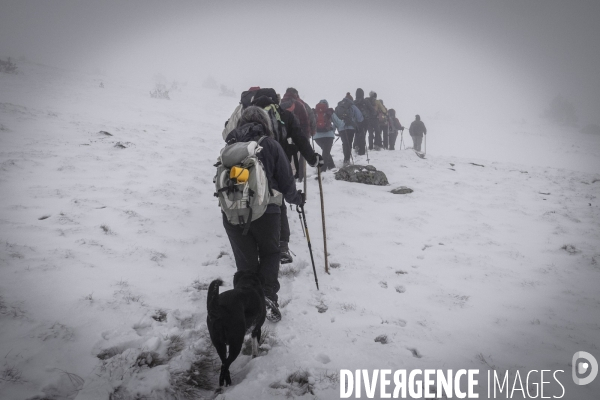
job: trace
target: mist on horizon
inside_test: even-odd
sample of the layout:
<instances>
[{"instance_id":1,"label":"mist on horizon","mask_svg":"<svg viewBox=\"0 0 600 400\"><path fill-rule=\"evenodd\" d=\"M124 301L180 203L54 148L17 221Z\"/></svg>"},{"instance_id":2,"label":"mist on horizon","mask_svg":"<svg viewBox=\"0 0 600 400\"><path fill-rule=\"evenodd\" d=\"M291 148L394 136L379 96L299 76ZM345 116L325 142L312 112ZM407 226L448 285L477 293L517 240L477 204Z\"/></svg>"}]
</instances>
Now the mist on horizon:
<instances>
[{"instance_id":1,"label":"mist on horizon","mask_svg":"<svg viewBox=\"0 0 600 400\"><path fill-rule=\"evenodd\" d=\"M70 69L150 80L159 73L170 80L201 82L210 76L239 93L250 86L273 87L281 93L289 86L297 87L302 98L312 105L325 98L333 105L360 86L367 93L372 90L407 123L415 113L446 119L457 117L518 120L539 116L555 96L561 95L575 104L581 126L591 123L600 124L600 82L597 78L600 57L599 30L595 21L600 5L585 1L567 5L557 1L531 1L524 3L497 3L460 0L451 2L381 1L366 4L354 1L327 3L308 1L300 4L269 1L179 2L166 4L156 1L92 2L50 0L46 1L5 2L0 20L0 57L24 57L29 60Z\"/></svg>"}]
</instances>

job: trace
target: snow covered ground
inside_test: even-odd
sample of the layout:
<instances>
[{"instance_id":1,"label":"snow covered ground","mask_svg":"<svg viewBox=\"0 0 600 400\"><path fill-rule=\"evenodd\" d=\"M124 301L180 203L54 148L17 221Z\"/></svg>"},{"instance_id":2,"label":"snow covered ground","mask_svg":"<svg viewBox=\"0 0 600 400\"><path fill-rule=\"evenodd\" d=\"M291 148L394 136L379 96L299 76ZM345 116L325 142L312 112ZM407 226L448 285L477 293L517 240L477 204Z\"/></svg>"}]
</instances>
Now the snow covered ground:
<instances>
[{"instance_id":1,"label":"snow covered ground","mask_svg":"<svg viewBox=\"0 0 600 400\"><path fill-rule=\"evenodd\" d=\"M340 398L340 369L480 369L480 398L486 398L486 371L509 372L510 382L532 370L557 370L567 399L598 399L600 379L587 386L576 386L571 379L571 358L576 351L588 351L600 359L600 137L541 125L534 116L531 121L453 121L421 115L429 130L427 160L418 159L412 151L370 152L371 164L387 174L390 187L375 187L336 181L328 171L323 180L331 275L325 275L318 183L309 177L307 216L321 291L316 290L307 246L295 210L289 213L295 262L282 268L282 322L264 326L270 331L259 358L241 355L232 367L234 384L219 399ZM23 63L19 75L0 74L0 399L161 399L213 394L197 387L214 385L213 353L205 330L206 286L220 276L230 289L235 264L213 192L214 162L222 145L221 128L238 101L189 84L166 100L150 98L151 83L109 79ZM560 396L562 387L547 383L544 396ZM392 195L390 189L406 185L415 191L408 195ZM408 125L414 115L398 110L400 122ZM340 141L334 147L334 160L342 162ZM355 156L355 163L365 164L365 157ZM301 88L307 95L317 88Z\"/></svg>"}]
</instances>

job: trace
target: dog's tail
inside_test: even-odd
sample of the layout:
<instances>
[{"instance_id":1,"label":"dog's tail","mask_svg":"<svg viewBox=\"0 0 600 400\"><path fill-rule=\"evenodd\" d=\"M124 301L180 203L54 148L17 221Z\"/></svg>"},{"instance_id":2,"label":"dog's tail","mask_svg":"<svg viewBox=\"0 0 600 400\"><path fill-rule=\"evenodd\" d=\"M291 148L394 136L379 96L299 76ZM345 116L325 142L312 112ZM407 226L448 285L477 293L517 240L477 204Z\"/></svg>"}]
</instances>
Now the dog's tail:
<instances>
[{"instance_id":1,"label":"dog's tail","mask_svg":"<svg viewBox=\"0 0 600 400\"><path fill-rule=\"evenodd\" d=\"M216 318L218 315L218 306L219 286L223 285L223 281L220 279L216 279L211 282L208 289L207 302L207 307L208 315L212 318Z\"/></svg>"}]
</instances>

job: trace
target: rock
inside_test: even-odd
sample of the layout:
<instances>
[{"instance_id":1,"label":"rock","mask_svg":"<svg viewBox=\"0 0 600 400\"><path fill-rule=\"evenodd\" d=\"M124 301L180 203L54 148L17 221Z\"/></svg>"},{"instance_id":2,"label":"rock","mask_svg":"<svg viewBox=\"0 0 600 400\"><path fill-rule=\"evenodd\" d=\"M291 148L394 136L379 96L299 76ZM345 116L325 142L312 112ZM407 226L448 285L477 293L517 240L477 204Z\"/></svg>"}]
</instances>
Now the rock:
<instances>
[{"instance_id":1,"label":"rock","mask_svg":"<svg viewBox=\"0 0 600 400\"><path fill-rule=\"evenodd\" d=\"M391 189L391 193L396 194L408 194L413 192L413 190L409 188L404 186L401 186L392 190Z\"/></svg>"},{"instance_id":2,"label":"rock","mask_svg":"<svg viewBox=\"0 0 600 400\"><path fill-rule=\"evenodd\" d=\"M389 185L386 175L382 171L378 171L374 166L370 165L366 166L356 165L351 165L339 169L339 171L335 173L335 179L350 182L354 182L372 185L384 186Z\"/></svg>"}]
</instances>

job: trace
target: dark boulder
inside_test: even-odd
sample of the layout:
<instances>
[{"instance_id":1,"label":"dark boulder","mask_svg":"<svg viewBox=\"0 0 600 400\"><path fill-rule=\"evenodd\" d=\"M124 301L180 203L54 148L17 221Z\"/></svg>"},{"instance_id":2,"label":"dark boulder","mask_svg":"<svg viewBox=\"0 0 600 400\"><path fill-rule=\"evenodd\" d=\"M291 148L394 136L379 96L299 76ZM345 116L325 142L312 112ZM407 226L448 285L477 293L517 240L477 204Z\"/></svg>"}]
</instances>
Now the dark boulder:
<instances>
[{"instance_id":1,"label":"dark boulder","mask_svg":"<svg viewBox=\"0 0 600 400\"><path fill-rule=\"evenodd\" d=\"M391 193L396 194L408 194L413 192L413 190L409 188L404 186L401 186L392 190L391 189Z\"/></svg>"},{"instance_id":2,"label":"dark boulder","mask_svg":"<svg viewBox=\"0 0 600 400\"><path fill-rule=\"evenodd\" d=\"M365 166L357 165L351 165L339 169L339 171L335 173L335 179L350 182L354 182L372 185L385 186L389 184L386 176L382 171L378 171L374 166L370 165Z\"/></svg>"}]
</instances>

